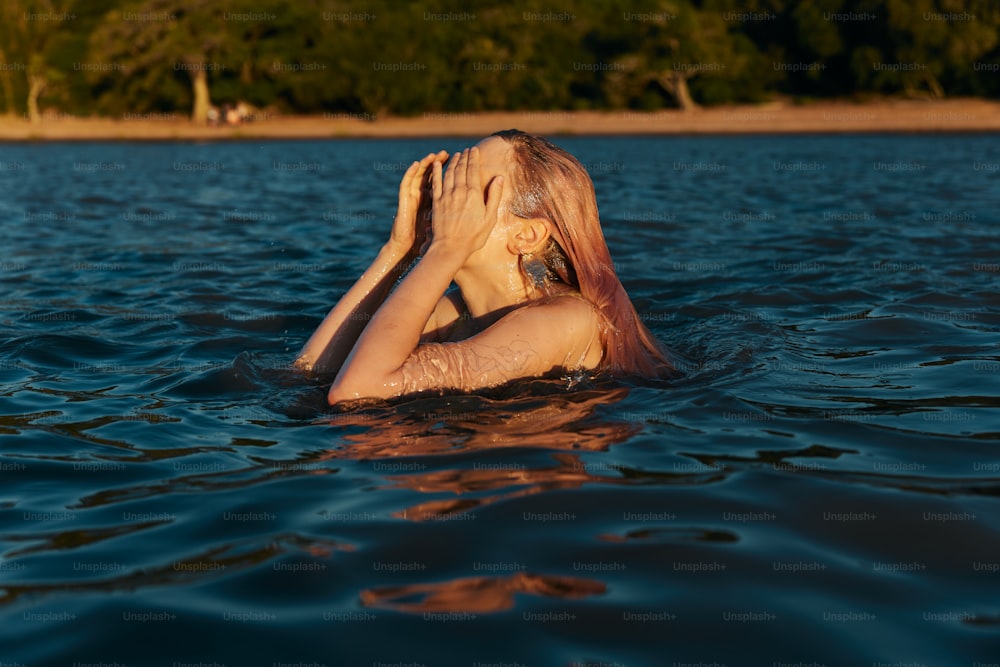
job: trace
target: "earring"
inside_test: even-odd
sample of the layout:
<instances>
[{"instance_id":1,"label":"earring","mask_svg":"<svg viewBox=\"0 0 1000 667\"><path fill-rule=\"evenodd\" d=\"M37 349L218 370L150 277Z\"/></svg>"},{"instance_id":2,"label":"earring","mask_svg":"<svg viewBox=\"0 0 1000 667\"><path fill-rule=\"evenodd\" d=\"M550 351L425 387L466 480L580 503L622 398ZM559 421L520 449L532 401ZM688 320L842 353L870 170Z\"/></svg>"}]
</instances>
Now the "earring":
<instances>
[{"instance_id":1,"label":"earring","mask_svg":"<svg viewBox=\"0 0 1000 667\"><path fill-rule=\"evenodd\" d=\"M536 258L533 253L526 253L521 256L521 262L523 270L532 283L534 288L541 288L547 285L550 276L548 268L540 258Z\"/></svg>"}]
</instances>

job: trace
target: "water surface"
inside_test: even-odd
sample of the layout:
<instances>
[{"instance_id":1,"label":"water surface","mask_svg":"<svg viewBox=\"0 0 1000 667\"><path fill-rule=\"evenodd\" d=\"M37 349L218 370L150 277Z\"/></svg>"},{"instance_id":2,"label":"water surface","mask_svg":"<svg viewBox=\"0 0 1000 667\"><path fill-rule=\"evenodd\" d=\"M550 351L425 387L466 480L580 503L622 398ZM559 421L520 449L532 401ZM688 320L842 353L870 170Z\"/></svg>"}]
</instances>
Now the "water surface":
<instances>
[{"instance_id":1,"label":"water surface","mask_svg":"<svg viewBox=\"0 0 1000 667\"><path fill-rule=\"evenodd\" d=\"M86 143L4 146L0 160L0 215L4 240L0 276L0 664L187 664L466 665L881 664L955 665L996 662L1000 640L1000 312L999 139L992 135L709 138L566 138L558 141L590 167L615 264L644 321L674 352L684 376L666 386L538 381L496 393L411 400L342 415L324 406L325 379L288 370L293 355L387 237L402 169L429 150L463 148L455 139L201 144Z\"/></svg>"}]
</instances>

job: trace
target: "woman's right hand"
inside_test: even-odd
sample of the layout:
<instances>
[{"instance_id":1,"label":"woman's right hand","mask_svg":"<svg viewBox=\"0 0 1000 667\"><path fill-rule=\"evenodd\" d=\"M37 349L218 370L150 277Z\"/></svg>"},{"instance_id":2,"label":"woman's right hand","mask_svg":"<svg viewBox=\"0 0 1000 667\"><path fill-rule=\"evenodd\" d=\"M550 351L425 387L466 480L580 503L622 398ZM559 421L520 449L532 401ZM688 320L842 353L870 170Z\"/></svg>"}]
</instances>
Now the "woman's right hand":
<instances>
[{"instance_id":1,"label":"woman's right hand","mask_svg":"<svg viewBox=\"0 0 1000 667\"><path fill-rule=\"evenodd\" d=\"M413 162L405 173L400 183L398 207L389 242L405 254L417 254L426 240L429 231L432 206L431 175L431 165L437 162L445 162L449 156L448 152L443 150L436 153L431 153L418 162Z\"/></svg>"}]
</instances>

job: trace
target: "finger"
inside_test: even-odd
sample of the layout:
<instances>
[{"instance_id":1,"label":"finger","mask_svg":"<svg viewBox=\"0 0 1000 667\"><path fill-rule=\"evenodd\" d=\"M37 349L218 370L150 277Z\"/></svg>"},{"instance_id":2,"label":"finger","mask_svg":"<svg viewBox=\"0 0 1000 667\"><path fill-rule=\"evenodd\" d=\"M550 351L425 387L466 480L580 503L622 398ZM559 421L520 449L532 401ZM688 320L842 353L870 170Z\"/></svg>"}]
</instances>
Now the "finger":
<instances>
[{"instance_id":1,"label":"finger","mask_svg":"<svg viewBox=\"0 0 1000 667\"><path fill-rule=\"evenodd\" d=\"M400 183L400 194L407 194L411 192L413 188L413 184L416 178L417 173L420 167L420 163L414 161L405 172Z\"/></svg>"},{"instance_id":2,"label":"finger","mask_svg":"<svg viewBox=\"0 0 1000 667\"><path fill-rule=\"evenodd\" d=\"M432 192L434 200L438 200L441 198L443 189L442 176L442 163L435 161L432 166Z\"/></svg>"},{"instance_id":3,"label":"finger","mask_svg":"<svg viewBox=\"0 0 1000 667\"><path fill-rule=\"evenodd\" d=\"M504 185L504 176L498 176L491 182L487 192L486 213L486 220L495 222L497 217L500 203L502 198Z\"/></svg>"},{"instance_id":4,"label":"finger","mask_svg":"<svg viewBox=\"0 0 1000 667\"><path fill-rule=\"evenodd\" d=\"M466 186L478 192L482 192L479 161L479 151L476 146L470 149L466 165Z\"/></svg>"},{"instance_id":5,"label":"finger","mask_svg":"<svg viewBox=\"0 0 1000 667\"><path fill-rule=\"evenodd\" d=\"M404 174L403 179L405 181L413 178L419 170L421 163L417 161L413 161Z\"/></svg>"},{"instance_id":6,"label":"finger","mask_svg":"<svg viewBox=\"0 0 1000 667\"><path fill-rule=\"evenodd\" d=\"M443 187L447 190L455 188L456 174L462 155L461 153L455 153L452 157L448 164L447 170L444 177Z\"/></svg>"},{"instance_id":7,"label":"finger","mask_svg":"<svg viewBox=\"0 0 1000 667\"><path fill-rule=\"evenodd\" d=\"M430 178L430 171L429 167L436 161L437 155L432 153L427 155L419 162L418 167L414 175L414 189L418 194L420 189L429 186Z\"/></svg>"},{"instance_id":8,"label":"finger","mask_svg":"<svg viewBox=\"0 0 1000 667\"><path fill-rule=\"evenodd\" d=\"M429 166L433 163L436 158L436 154L429 154L419 161L415 175L417 180L421 180L427 171Z\"/></svg>"},{"instance_id":9,"label":"finger","mask_svg":"<svg viewBox=\"0 0 1000 667\"><path fill-rule=\"evenodd\" d=\"M467 177L468 165L470 154L470 149L464 149L461 153L455 169L455 187L459 188L463 188L467 186Z\"/></svg>"}]
</instances>

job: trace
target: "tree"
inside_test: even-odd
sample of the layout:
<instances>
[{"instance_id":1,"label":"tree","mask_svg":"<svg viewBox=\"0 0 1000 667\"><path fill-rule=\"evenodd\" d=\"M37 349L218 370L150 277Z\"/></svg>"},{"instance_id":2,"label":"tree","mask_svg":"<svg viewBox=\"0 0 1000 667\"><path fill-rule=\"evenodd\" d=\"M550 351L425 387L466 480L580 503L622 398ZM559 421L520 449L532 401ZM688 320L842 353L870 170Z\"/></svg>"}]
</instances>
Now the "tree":
<instances>
[{"instance_id":1,"label":"tree","mask_svg":"<svg viewBox=\"0 0 1000 667\"><path fill-rule=\"evenodd\" d=\"M0 87L2 87L5 103L7 116L12 116L16 115L14 86L11 74L11 68L15 65L8 58L3 47L3 42L0 40Z\"/></svg>"},{"instance_id":2,"label":"tree","mask_svg":"<svg viewBox=\"0 0 1000 667\"><path fill-rule=\"evenodd\" d=\"M13 104L14 86L9 73L12 68L22 71L26 78L26 109L30 122L39 123L41 119L39 103L44 92L54 83L59 81L63 74L49 65L48 52L52 42L62 24L72 19L67 10L70 3L53 0L5 0L0 6L0 25L3 32L0 42L7 45L7 50L0 48L0 59L5 65L0 80L7 103L7 115L15 113ZM16 63L7 61L8 54L19 59Z\"/></svg>"},{"instance_id":3,"label":"tree","mask_svg":"<svg viewBox=\"0 0 1000 667\"><path fill-rule=\"evenodd\" d=\"M941 0L886 0L887 20L895 60L900 66L899 71L890 70L890 76L876 78L890 81L912 95L925 87L933 98L942 98L947 94L943 82L971 68L972 63L994 48L998 42L997 9L993 2Z\"/></svg>"},{"instance_id":4,"label":"tree","mask_svg":"<svg viewBox=\"0 0 1000 667\"><path fill-rule=\"evenodd\" d=\"M731 83L750 92L762 82L772 79L765 70L750 78L748 83L737 84L754 65L759 65L759 55L751 41L735 32L739 28L725 21L723 12L698 8L685 0L655 2L618 2L610 7L611 14L598 24L587 40L592 51L600 56L601 66L607 70L603 77L603 85L610 106L624 106L649 94L653 85L685 112L699 107L692 90L694 79ZM712 102L729 101L737 96L731 84L728 92L715 94Z\"/></svg>"},{"instance_id":5,"label":"tree","mask_svg":"<svg viewBox=\"0 0 1000 667\"><path fill-rule=\"evenodd\" d=\"M226 62L234 43L228 38L235 22L228 19L240 15L242 8L233 0L145 0L126 3L121 9L112 10L91 37L91 52L95 61L102 61L114 66L97 72L94 78L97 85L107 85L112 95L121 95L143 109L159 99L158 90L171 88L171 77L186 76L190 84L191 117L194 122L205 123L211 103L210 75L234 73L232 62ZM150 101L143 104L144 95Z\"/></svg>"},{"instance_id":6,"label":"tree","mask_svg":"<svg viewBox=\"0 0 1000 667\"><path fill-rule=\"evenodd\" d=\"M103 114L189 109L194 120L202 122L213 99L299 112L339 111L370 115L514 109L659 108L669 104L683 109L739 101L759 101L775 91L810 98L872 92L924 96L1000 94L995 68L1000 56L1000 6L993 0L595 0L556 7L545 0L506 1L424 0L405 3L389 0L0 0L0 113L28 113L37 123L43 106Z\"/></svg>"}]
</instances>

